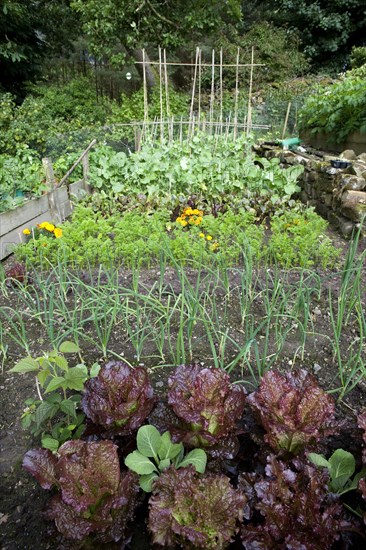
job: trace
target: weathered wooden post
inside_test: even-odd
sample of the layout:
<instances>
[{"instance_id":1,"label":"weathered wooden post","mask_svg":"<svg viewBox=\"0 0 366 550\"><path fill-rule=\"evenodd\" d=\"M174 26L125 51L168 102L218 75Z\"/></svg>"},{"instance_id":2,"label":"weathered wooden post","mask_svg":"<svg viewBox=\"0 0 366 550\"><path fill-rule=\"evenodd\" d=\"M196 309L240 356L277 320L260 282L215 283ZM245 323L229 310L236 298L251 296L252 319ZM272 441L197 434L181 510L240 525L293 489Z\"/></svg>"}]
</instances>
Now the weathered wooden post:
<instances>
[{"instance_id":1,"label":"weathered wooden post","mask_svg":"<svg viewBox=\"0 0 366 550\"><path fill-rule=\"evenodd\" d=\"M45 171L46 179L46 183L48 190L48 202L52 221L59 223L61 220L60 212L57 206L57 197L55 193L57 184L56 183L52 162L50 158L43 158L42 163Z\"/></svg>"}]
</instances>

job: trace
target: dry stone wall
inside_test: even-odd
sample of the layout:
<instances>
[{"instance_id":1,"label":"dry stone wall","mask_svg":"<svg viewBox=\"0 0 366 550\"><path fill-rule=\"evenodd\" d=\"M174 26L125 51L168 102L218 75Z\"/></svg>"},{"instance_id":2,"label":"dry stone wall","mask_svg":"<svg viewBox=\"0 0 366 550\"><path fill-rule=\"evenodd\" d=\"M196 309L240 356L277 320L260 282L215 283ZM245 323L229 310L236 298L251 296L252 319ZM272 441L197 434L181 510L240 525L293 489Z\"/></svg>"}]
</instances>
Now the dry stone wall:
<instances>
[{"instance_id":1,"label":"dry stone wall","mask_svg":"<svg viewBox=\"0 0 366 550\"><path fill-rule=\"evenodd\" d=\"M262 144L254 147L257 154L268 158L279 157L284 168L293 165L300 164L304 165L304 172L298 182L301 189L299 196L302 202L310 206L314 206L317 212L324 218L345 237L350 237L354 229L359 227L361 219L366 213L366 152L357 156L354 151L346 150L338 157L323 155L318 156L296 151L285 151L281 148L275 146ZM351 165L343 169L332 167L330 161L336 158L346 159ZM362 234L366 237L366 227Z\"/></svg>"}]
</instances>

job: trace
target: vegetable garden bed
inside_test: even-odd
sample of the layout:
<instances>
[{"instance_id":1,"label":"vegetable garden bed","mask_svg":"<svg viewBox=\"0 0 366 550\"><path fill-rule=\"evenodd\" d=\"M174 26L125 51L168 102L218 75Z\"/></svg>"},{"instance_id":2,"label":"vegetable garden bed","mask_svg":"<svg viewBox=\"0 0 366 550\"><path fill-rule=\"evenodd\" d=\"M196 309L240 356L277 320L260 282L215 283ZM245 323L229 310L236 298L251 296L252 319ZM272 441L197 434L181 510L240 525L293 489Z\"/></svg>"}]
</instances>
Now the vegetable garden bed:
<instances>
[{"instance_id":1,"label":"vegetable garden bed","mask_svg":"<svg viewBox=\"0 0 366 550\"><path fill-rule=\"evenodd\" d=\"M53 239L48 225L33 234L16 252L28 265L12 264L1 282L2 296L0 303L3 405L0 416L3 427L1 465L3 502L0 514L2 548L144 548L276 548L331 549L364 547L365 379L365 253L359 231L348 245L326 227L325 221L290 198L296 187L295 171L279 172L278 161L244 158L240 144L233 145L220 175L209 158L204 172L198 160L203 142L194 141L195 153L174 158L177 194L168 195L171 171L167 165L154 176L148 156L132 157L127 167L123 156L104 160L96 180L102 191L76 207L71 220L62 225L62 238ZM106 167L126 170L137 179L113 179L120 194L107 193L102 174Z\"/></svg>"}]
</instances>

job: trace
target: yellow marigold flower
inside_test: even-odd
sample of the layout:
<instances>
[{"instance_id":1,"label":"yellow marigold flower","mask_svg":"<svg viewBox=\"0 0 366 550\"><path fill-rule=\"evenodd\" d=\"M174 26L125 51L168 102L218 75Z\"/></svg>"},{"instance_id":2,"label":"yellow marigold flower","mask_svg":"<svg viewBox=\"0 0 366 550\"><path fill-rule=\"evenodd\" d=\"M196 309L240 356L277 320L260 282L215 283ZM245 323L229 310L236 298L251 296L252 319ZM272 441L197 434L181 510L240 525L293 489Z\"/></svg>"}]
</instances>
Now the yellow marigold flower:
<instances>
[{"instance_id":1,"label":"yellow marigold flower","mask_svg":"<svg viewBox=\"0 0 366 550\"><path fill-rule=\"evenodd\" d=\"M184 220L182 220L181 224L184 228L186 226L188 222Z\"/></svg>"},{"instance_id":2,"label":"yellow marigold flower","mask_svg":"<svg viewBox=\"0 0 366 550\"><path fill-rule=\"evenodd\" d=\"M176 222L179 223L183 222L182 221L182 216L181 218L180 216L176 218Z\"/></svg>"},{"instance_id":3,"label":"yellow marigold flower","mask_svg":"<svg viewBox=\"0 0 366 550\"><path fill-rule=\"evenodd\" d=\"M202 217L204 214L202 210L198 210L198 215Z\"/></svg>"},{"instance_id":4,"label":"yellow marigold flower","mask_svg":"<svg viewBox=\"0 0 366 550\"><path fill-rule=\"evenodd\" d=\"M47 224L48 226L48 222L43 222L39 224L37 224L37 227L40 229L45 229L46 227Z\"/></svg>"},{"instance_id":5,"label":"yellow marigold flower","mask_svg":"<svg viewBox=\"0 0 366 550\"><path fill-rule=\"evenodd\" d=\"M202 222L202 217L197 217L195 221L195 224L198 225Z\"/></svg>"},{"instance_id":6,"label":"yellow marigold flower","mask_svg":"<svg viewBox=\"0 0 366 550\"><path fill-rule=\"evenodd\" d=\"M53 224L49 223L48 222L45 226L45 229L50 232L54 232L55 226Z\"/></svg>"},{"instance_id":7,"label":"yellow marigold flower","mask_svg":"<svg viewBox=\"0 0 366 550\"><path fill-rule=\"evenodd\" d=\"M63 233L61 228L55 228L54 230L54 234L55 238L59 238L62 237L62 233Z\"/></svg>"},{"instance_id":8,"label":"yellow marigold flower","mask_svg":"<svg viewBox=\"0 0 366 550\"><path fill-rule=\"evenodd\" d=\"M23 234L26 235L30 235L31 233L31 231L27 228L23 230Z\"/></svg>"},{"instance_id":9,"label":"yellow marigold flower","mask_svg":"<svg viewBox=\"0 0 366 550\"><path fill-rule=\"evenodd\" d=\"M200 238L205 238L205 234L201 232L199 235Z\"/></svg>"},{"instance_id":10,"label":"yellow marigold flower","mask_svg":"<svg viewBox=\"0 0 366 550\"><path fill-rule=\"evenodd\" d=\"M184 210L184 214L187 216L189 216L193 215L194 211L189 207Z\"/></svg>"},{"instance_id":11,"label":"yellow marigold flower","mask_svg":"<svg viewBox=\"0 0 366 550\"><path fill-rule=\"evenodd\" d=\"M207 235L206 239L209 241L211 241L213 237L211 235Z\"/></svg>"}]
</instances>

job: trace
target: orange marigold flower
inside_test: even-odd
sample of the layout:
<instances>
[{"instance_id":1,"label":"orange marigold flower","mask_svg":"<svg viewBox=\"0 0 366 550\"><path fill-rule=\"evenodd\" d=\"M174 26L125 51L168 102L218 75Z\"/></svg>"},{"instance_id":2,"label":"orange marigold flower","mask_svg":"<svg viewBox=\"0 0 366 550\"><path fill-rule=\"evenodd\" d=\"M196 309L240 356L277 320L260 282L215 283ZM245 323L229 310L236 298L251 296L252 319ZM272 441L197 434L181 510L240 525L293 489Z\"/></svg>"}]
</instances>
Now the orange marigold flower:
<instances>
[{"instance_id":1,"label":"orange marigold flower","mask_svg":"<svg viewBox=\"0 0 366 550\"><path fill-rule=\"evenodd\" d=\"M62 233L63 233L61 228L55 228L54 230L54 234L55 238L60 238L62 237Z\"/></svg>"}]
</instances>

